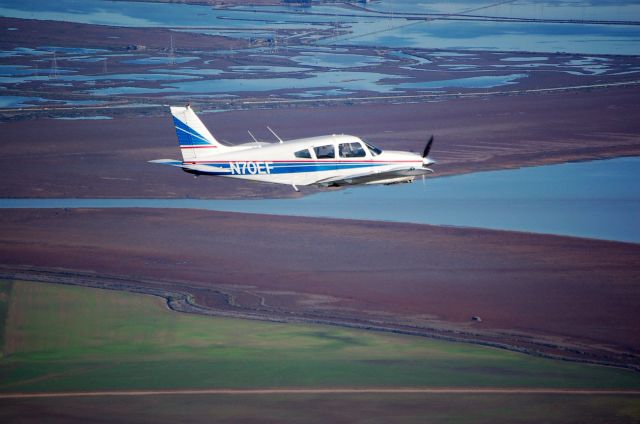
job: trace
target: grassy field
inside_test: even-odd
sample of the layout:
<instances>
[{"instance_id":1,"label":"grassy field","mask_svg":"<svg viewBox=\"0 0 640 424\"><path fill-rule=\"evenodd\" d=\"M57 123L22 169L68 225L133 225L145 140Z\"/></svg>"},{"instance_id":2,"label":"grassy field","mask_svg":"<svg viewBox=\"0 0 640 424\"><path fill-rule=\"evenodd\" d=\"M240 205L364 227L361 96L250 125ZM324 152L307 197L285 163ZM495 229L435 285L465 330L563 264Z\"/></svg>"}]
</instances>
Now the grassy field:
<instances>
[{"instance_id":1,"label":"grassy field","mask_svg":"<svg viewBox=\"0 0 640 424\"><path fill-rule=\"evenodd\" d=\"M104 290L39 283L2 281L0 291L8 296L10 284L9 310L4 329L3 357L0 361L0 392L194 388L323 387L407 387L556 387L579 388L640 388L640 375L630 371L543 359L490 348L411 337L322 326L269 323L246 320L216 318L176 313L167 308L162 298Z\"/></svg>"}]
</instances>

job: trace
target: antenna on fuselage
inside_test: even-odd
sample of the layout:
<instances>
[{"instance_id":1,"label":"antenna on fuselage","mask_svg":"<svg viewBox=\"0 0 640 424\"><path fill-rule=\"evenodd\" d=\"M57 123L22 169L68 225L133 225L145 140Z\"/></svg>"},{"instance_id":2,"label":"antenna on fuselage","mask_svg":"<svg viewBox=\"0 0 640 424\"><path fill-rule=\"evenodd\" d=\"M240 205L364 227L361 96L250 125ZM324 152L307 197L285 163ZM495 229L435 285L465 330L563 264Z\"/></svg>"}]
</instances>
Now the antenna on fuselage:
<instances>
[{"instance_id":1,"label":"antenna on fuselage","mask_svg":"<svg viewBox=\"0 0 640 424\"><path fill-rule=\"evenodd\" d=\"M259 142L254 136L251 132L251 131L247 130L249 131L247 131L256 144L258 144L259 147L263 147L259 144Z\"/></svg>"},{"instance_id":2,"label":"antenna on fuselage","mask_svg":"<svg viewBox=\"0 0 640 424\"><path fill-rule=\"evenodd\" d=\"M278 139L281 144L283 143L283 141L271 128L267 126L267 129Z\"/></svg>"}]
</instances>

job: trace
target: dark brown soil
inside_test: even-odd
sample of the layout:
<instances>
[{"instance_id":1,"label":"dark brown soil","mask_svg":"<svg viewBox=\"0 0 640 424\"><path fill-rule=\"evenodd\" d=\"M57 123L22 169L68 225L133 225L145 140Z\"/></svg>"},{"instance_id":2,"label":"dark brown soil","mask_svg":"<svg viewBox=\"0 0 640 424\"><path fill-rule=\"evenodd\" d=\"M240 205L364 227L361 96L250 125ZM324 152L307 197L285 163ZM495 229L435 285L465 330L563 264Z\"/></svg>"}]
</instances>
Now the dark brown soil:
<instances>
[{"instance_id":1,"label":"dark brown soil","mask_svg":"<svg viewBox=\"0 0 640 424\"><path fill-rule=\"evenodd\" d=\"M160 50L169 48L170 36L174 38L174 45L179 49L209 49L234 47L240 45L239 41L223 37L192 33L173 31L167 28L139 28L98 25L53 21L37 21L26 19L9 18L1 17L0 22L8 27L15 27L20 31L4 31L0 43L0 49L11 49L17 46L28 47L51 46L79 47L88 48L102 48L116 50L124 50L129 46L141 45L150 50Z\"/></svg>"}]
</instances>

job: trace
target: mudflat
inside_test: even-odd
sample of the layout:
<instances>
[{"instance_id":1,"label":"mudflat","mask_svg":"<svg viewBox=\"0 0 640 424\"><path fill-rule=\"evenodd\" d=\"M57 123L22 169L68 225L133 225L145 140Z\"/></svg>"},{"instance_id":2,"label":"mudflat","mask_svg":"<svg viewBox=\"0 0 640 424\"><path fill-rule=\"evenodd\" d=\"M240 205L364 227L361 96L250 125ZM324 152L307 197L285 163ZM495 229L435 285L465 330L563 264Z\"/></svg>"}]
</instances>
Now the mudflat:
<instances>
[{"instance_id":1,"label":"mudflat","mask_svg":"<svg viewBox=\"0 0 640 424\"><path fill-rule=\"evenodd\" d=\"M435 176L569 161L640 154L640 119L639 86L579 92L450 100L440 103L400 104L367 104L326 108L295 108L225 112L202 115L202 119L216 137L227 142L248 142L247 129L263 140L273 139L265 127L272 127L285 139L336 133L356 135L385 149L421 151L431 133L437 138L431 154L438 162ZM0 146L0 163L6 174L0 182L0 197L232 198L297 196L290 187L250 183L221 178L194 178L175 169L146 162L153 159L180 157L175 132L168 110L166 116L118 118L111 120L63 120L47 119L1 123L4 142ZM304 188L302 193L312 193L314 189Z\"/></svg>"}]
</instances>

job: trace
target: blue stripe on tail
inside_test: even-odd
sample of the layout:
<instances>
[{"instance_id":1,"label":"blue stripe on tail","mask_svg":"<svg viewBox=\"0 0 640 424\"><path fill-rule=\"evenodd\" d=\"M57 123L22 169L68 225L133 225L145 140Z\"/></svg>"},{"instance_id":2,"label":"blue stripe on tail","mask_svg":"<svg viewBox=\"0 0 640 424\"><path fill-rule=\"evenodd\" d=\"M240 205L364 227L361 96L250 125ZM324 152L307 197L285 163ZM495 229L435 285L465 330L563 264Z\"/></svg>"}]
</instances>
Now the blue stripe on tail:
<instances>
[{"instance_id":1,"label":"blue stripe on tail","mask_svg":"<svg viewBox=\"0 0 640 424\"><path fill-rule=\"evenodd\" d=\"M208 140L196 131L190 127L185 124L174 116L173 117L173 121L175 126L176 132L180 145L184 146L207 145L211 144Z\"/></svg>"}]
</instances>

